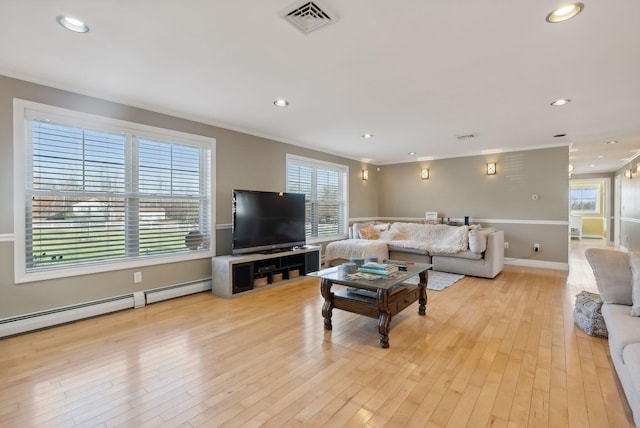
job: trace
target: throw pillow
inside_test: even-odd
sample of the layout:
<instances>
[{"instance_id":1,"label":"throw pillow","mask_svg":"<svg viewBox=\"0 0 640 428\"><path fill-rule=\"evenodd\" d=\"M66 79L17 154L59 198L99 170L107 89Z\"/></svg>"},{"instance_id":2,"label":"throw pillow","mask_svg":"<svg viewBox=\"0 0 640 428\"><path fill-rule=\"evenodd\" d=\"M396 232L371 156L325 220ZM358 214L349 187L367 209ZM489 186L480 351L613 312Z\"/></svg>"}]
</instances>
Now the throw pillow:
<instances>
[{"instance_id":1,"label":"throw pillow","mask_svg":"<svg viewBox=\"0 0 640 428\"><path fill-rule=\"evenodd\" d=\"M632 277L629 262L629 255L624 252L610 249L590 248L585 249L585 256L591 267L595 278L597 287L601 296L606 303L619 304L631 306L633 304L632 293Z\"/></svg>"},{"instance_id":2,"label":"throw pillow","mask_svg":"<svg viewBox=\"0 0 640 428\"><path fill-rule=\"evenodd\" d=\"M629 260L632 276L632 299L633 305L631 311L631 316L640 316L640 252L636 251L631 251L629 254Z\"/></svg>"},{"instance_id":3,"label":"throw pillow","mask_svg":"<svg viewBox=\"0 0 640 428\"><path fill-rule=\"evenodd\" d=\"M363 239L372 240L376 240L380 237L380 232L372 225L368 226L370 227L360 229L360 237Z\"/></svg>"},{"instance_id":4,"label":"throw pillow","mask_svg":"<svg viewBox=\"0 0 640 428\"><path fill-rule=\"evenodd\" d=\"M383 224L379 224L372 226L380 233L389 230L390 225L389 223L385 223Z\"/></svg>"},{"instance_id":5,"label":"throw pillow","mask_svg":"<svg viewBox=\"0 0 640 428\"><path fill-rule=\"evenodd\" d=\"M352 226L352 234L354 239L363 239L360 234L360 230L370 226L372 224L370 223L354 223Z\"/></svg>"},{"instance_id":6,"label":"throw pillow","mask_svg":"<svg viewBox=\"0 0 640 428\"><path fill-rule=\"evenodd\" d=\"M487 237L490 232L475 229L469 231L468 235L469 241L469 248L472 252L477 253L483 253L486 249L487 241Z\"/></svg>"}]
</instances>

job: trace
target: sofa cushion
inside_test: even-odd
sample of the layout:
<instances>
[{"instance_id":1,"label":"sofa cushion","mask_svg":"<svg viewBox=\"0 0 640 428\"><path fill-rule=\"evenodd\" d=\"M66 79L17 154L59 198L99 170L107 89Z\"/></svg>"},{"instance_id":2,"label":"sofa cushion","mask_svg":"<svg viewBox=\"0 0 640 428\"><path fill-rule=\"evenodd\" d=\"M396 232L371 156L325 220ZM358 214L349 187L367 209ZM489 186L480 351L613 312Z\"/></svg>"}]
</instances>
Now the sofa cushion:
<instances>
[{"instance_id":1,"label":"sofa cushion","mask_svg":"<svg viewBox=\"0 0 640 428\"><path fill-rule=\"evenodd\" d=\"M616 354L618 358L623 358L623 352L626 346L633 343L640 343L640 321L635 317L630 316L629 305L608 304L604 304L601 310L608 330L610 351Z\"/></svg>"},{"instance_id":2,"label":"sofa cushion","mask_svg":"<svg viewBox=\"0 0 640 428\"><path fill-rule=\"evenodd\" d=\"M481 260L483 257L481 253L474 252L470 250L463 250L465 251L460 251L456 253L439 253L435 252L431 253L432 257L435 256L445 257L458 258L472 260Z\"/></svg>"},{"instance_id":3,"label":"sofa cushion","mask_svg":"<svg viewBox=\"0 0 640 428\"><path fill-rule=\"evenodd\" d=\"M489 233L482 230L474 229L469 231L469 248L471 252L477 253L481 253L485 251L487 242L487 237Z\"/></svg>"},{"instance_id":4,"label":"sofa cushion","mask_svg":"<svg viewBox=\"0 0 640 428\"><path fill-rule=\"evenodd\" d=\"M401 247L396 245L390 244L386 245L388 246L389 251L399 252L412 254L425 255L429 255L428 251L424 249L410 248Z\"/></svg>"},{"instance_id":5,"label":"sofa cushion","mask_svg":"<svg viewBox=\"0 0 640 428\"><path fill-rule=\"evenodd\" d=\"M373 223L354 223L351 228L352 230L352 238L355 239L361 239L360 232L360 228L365 228L371 225Z\"/></svg>"},{"instance_id":6,"label":"sofa cushion","mask_svg":"<svg viewBox=\"0 0 640 428\"><path fill-rule=\"evenodd\" d=\"M628 374L631 378L631 381L637 394L640 392L640 343L633 343L625 347L622 354L622 358L624 363L628 369Z\"/></svg>"},{"instance_id":7,"label":"sofa cushion","mask_svg":"<svg viewBox=\"0 0 640 428\"><path fill-rule=\"evenodd\" d=\"M632 297L632 278L628 254L624 252L610 249L592 248L585 249L585 256L592 268L598 290L603 299L606 303L621 304L630 306L633 304Z\"/></svg>"},{"instance_id":8,"label":"sofa cushion","mask_svg":"<svg viewBox=\"0 0 640 428\"><path fill-rule=\"evenodd\" d=\"M632 276L632 299L633 305L630 313L634 316L640 316L640 252L634 251L629 252L629 262L631 270Z\"/></svg>"},{"instance_id":9,"label":"sofa cushion","mask_svg":"<svg viewBox=\"0 0 640 428\"><path fill-rule=\"evenodd\" d=\"M487 239L490 234L496 232L496 229L492 227L489 228L473 227L470 226L469 235L469 248L472 252L477 253L481 253L485 251L487 246Z\"/></svg>"},{"instance_id":10,"label":"sofa cushion","mask_svg":"<svg viewBox=\"0 0 640 428\"><path fill-rule=\"evenodd\" d=\"M380 235L380 232L372 225L367 226L369 227L361 228L359 230L359 234L361 239L371 240L375 240L379 239Z\"/></svg>"}]
</instances>

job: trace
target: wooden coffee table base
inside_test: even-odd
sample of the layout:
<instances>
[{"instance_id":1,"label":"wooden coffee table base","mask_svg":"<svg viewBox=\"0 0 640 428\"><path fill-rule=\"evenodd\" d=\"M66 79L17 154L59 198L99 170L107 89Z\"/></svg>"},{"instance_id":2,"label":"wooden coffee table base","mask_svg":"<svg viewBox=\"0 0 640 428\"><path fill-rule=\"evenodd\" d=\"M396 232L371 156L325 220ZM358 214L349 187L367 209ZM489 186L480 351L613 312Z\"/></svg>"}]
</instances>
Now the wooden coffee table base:
<instances>
[{"instance_id":1,"label":"wooden coffee table base","mask_svg":"<svg viewBox=\"0 0 640 428\"><path fill-rule=\"evenodd\" d=\"M368 291L367 295L356 294L345 289L335 292L331 291L333 284L340 284L339 281L322 278L321 283L321 293L325 300L321 311L324 318L324 329L332 330L331 316L334 308L378 319L378 327L380 347L389 348L389 328L392 317L418 300L419 304L418 315L425 315L427 300L426 288L427 280L427 270L420 273L420 283L416 285L404 284L388 289L361 286L356 288Z\"/></svg>"}]
</instances>

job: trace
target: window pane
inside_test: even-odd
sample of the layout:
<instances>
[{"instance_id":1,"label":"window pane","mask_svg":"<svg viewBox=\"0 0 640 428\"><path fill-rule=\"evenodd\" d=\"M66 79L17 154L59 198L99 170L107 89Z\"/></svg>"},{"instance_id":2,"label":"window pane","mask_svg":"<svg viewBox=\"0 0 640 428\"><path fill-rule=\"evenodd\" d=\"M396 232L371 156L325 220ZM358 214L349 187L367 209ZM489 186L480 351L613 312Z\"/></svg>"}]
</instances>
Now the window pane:
<instances>
[{"instance_id":1,"label":"window pane","mask_svg":"<svg viewBox=\"0 0 640 428\"><path fill-rule=\"evenodd\" d=\"M600 199L601 186L598 184L590 185L572 186L570 190L570 207L571 211L596 214L600 212Z\"/></svg>"},{"instance_id":2,"label":"window pane","mask_svg":"<svg viewBox=\"0 0 640 428\"><path fill-rule=\"evenodd\" d=\"M200 204L198 200L186 200L157 199L153 200L141 200L140 205L140 254L145 255L182 251L188 251L186 237L191 232L202 234L200 230Z\"/></svg>"},{"instance_id":3,"label":"window pane","mask_svg":"<svg viewBox=\"0 0 640 428\"><path fill-rule=\"evenodd\" d=\"M107 198L99 200L79 197L34 196L32 200L32 239L27 241L26 253L27 259L27 267L31 269L46 266L56 266L82 262L122 258L125 254L124 211L124 200L115 198Z\"/></svg>"},{"instance_id":4,"label":"window pane","mask_svg":"<svg viewBox=\"0 0 640 428\"><path fill-rule=\"evenodd\" d=\"M139 139L140 185L140 192L150 194L183 195L198 195L200 191L200 148L163 142Z\"/></svg>"},{"instance_id":5,"label":"window pane","mask_svg":"<svg viewBox=\"0 0 640 428\"><path fill-rule=\"evenodd\" d=\"M31 145L32 158L27 160L32 173L28 176L25 195L26 207L25 263L27 271L87 262L108 261L162 254L171 254L209 248L209 178L210 151L207 147L137 138L131 135L82 128L32 119L30 123L31 137L27 143Z\"/></svg>"},{"instance_id":6,"label":"window pane","mask_svg":"<svg viewBox=\"0 0 640 428\"><path fill-rule=\"evenodd\" d=\"M33 121L32 125L33 163L33 190L46 190L100 192L124 192L124 159L125 139L123 135L84 130L47 122Z\"/></svg>"},{"instance_id":7,"label":"window pane","mask_svg":"<svg viewBox=\"0 0 640 428\"><path fill-rule=\"evenodd\" d=\"M346 185L346 168L341 166L329 167L320 163L314 164L313 160L304 161L288 160L287 169L287 192L304 193L306 197L306 221L305 228L307 237L329 237L346 233L345 217L346 213L345 189Z\"/></svg>"}]
</instances>

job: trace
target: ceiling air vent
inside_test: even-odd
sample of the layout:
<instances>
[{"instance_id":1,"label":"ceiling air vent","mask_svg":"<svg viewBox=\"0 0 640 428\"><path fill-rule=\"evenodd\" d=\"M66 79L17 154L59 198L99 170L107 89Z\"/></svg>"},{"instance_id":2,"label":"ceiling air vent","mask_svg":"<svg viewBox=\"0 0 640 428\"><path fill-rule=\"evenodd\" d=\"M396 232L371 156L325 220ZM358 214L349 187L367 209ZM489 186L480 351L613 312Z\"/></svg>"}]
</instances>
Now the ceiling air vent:
<instances>
[{"instance_id":1,"label":"ceiling air vent","mask_svg":"<svg viewBox=\"0 0 640 428\"><path fill-rule=\"evenodd\" d=\"M284 12L283 17L288 21L294 25L304 33L307 34L332 22L332 18L314 2L304 2L302 3L296 3L293 9L289 8Z\"/></svg>"},{"instance_id":2,"label":"ceiling air vent","mask_svg":"<svg viewBox=\"0 0 640 428\"><path fill-rule=\"evenodd\" d=\"M460 135L456 135L456 138L459 140L463 140L472 139L476 138L476 134L472 133L470 134Z\"/></svg>"}]
</instances>

